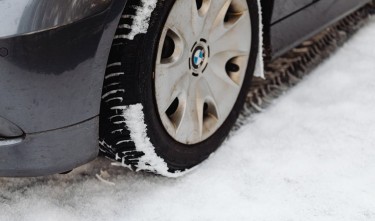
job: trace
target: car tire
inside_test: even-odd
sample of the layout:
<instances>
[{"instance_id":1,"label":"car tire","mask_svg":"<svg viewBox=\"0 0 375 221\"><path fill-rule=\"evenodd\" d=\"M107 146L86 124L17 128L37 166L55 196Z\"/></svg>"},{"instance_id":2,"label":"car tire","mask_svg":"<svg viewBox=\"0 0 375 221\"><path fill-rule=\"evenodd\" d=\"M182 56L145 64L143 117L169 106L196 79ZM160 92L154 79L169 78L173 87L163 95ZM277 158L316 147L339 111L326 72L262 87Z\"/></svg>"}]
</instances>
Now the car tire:
<instances>
[{"instance_id":1,"label":"car tire","mask_svg":"<svg viewBox=\"0 0 375 221\"><path fill-rule=\"evenodd\" d=\"M100 145L102 153L107 157L119 162L124 166L136 171L145 171L172 177L181 175L198 165L210 156L224 141L231 129L244 105L254 72L259 46L259 6L257 0L170 0L158 1L149 19L149 26L147 32L132 36L135 20L145 1L129 0L125 9L113 43L107 67L103 91L100 120ZM189 26L184 30L178 30L167 22L179 22L177 17L171 19L175 9L181 10L188 1L192 1L191 5L196 8L198 16L206 16L205 21L209 21L210 10L215 11L220 3L229 2L227 6L221 5L216 19L211 18L213 22L211 30L219 27L218 18L226 22L231 21L230 25L236 25L239 21L248 23L249 27L236 28L236 34L249 33L249 43L239 37L227 42L228 46L237 40L245 42L246 51L224 64L220 64L228 56L226 52L220 59L206 54L215 53L215 46L210 44L209 40L196 34L201 27L194 27L195 44L181 36L186 32L186 36L191 36ZM206 79L209 75L207 69L215 61L217 67L224 67L227 74L238 86L236 94L228 89ZM180 83L158 76L163 74L158 67L166 62L173 62L182 58L186 59L181 61L186 68L186 73ZM173 84L179 85L200 85L198 89L188 86L177 95L171 95L176 97L164 102L162 94L165 87L172 87ZM198 118L197 123L191 123L182 130L183 126L176 126L178 122L188 122L195 117L183 119L189 113ZM188 102L196 104L204 102L196 106L197 111L188 109ZM206 100L193 101L199 94L208 97ZM170 106L164 110L158 104L170 102ZM240 77L229 75L237 71L243 73ZM177 50L185 50L188 55L183 52L172 57ZM176 13L189 13L193 10L187 9ZM220 95L206 95L221 90ZM227 102L212 101L220 97ZM240 18L246 14L250 21L240 21L248 18ZM186 97L176 101L182 93ZM179 136L173 134L182 129ZM181 22L185 22L189 18L182 18ZM176 114L181 105L183 110ZM211 32L207 34L201 36L211 36ZM207 89L216 86L215 90ZM235 61L242 65L235 65ZM220 109L223 103L225 108ZM210 29L203 27L204 31ZM201 113L203 120L199 119ZM247 10L242 9L247 6ZM205 83L195 83L201 81Z\"/></svg>"}]
</instances>

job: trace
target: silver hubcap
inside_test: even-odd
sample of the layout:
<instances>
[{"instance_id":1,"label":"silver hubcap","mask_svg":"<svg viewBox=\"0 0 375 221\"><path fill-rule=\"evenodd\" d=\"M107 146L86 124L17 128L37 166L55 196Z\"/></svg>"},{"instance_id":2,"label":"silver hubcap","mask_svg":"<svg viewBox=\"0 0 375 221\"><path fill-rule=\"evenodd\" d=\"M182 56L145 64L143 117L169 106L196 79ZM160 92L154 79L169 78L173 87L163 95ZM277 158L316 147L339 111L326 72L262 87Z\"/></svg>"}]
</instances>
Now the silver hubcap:
<instances>
[{"instance_id":1,"label":"silver hubcap","mask_svg":"<svg viewBox=\"0 0 375 221\"><path fill-rule=\"evenodd\" d=\"M184 144L194 144L204 141L217 131L227 118L232 110L240 92L244 80L251 47L251 25L250 16L246 0L176 0L167 20L161 36L155 68L155 93L157 106L162 123L168 133L177 141Z\"/></svg>"}]
</instances>

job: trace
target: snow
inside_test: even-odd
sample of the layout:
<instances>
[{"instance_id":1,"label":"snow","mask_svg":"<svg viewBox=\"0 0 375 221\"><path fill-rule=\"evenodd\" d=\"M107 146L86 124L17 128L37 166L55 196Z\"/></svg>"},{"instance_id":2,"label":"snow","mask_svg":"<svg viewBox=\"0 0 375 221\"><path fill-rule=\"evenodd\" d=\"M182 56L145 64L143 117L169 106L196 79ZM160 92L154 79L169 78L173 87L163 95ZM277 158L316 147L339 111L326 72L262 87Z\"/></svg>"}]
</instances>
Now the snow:
<instances>
[{"instance_id":1,"label":"snow","mask_svg":"<svg viewBox=\"0 0 375 221\"><path fill-rule=\"evenodd\" d=\"M131 131L130 135L131 139L135 144L136 148L136 152L140 152L144 153L144 156L140 157L137 166L137 171L152 171L163 176L173 178L179 177L186 174L192 170L181 171L177 171L173 173L169 172L168 166L164 160L158 156L155 152L155 148L147 135L147 126L144 121L143 104L136 104L122 107L115 107L115 109L122 110L124 119L129 131ZM123 158L122 166L130 169L130 165L126 165Z\"/></svg>"},{"instance_id":2,"label":"snow","mask_svg":"<svg viewBox=\"0 0 375 221\"><path fill-rule=\"evenodd\" d=\"M220 150L197 170L179 179L170 179L144 174L135 174L123 168L111 166L109 161L101 159L77 169L68 175L58 175L42 178L14 179L0 178L0 220L40 220L51 221L68 220L72 221L133 220L216 220L298 221L302 220L375 221L375 50L375 18L369 24L364 28L336 54L325 62L301 83L283 96L264 112L253 117L250 123L241 128L224 144ZM95 178L98 174L106 183Z\"/></svg>"},{"instance_id":3,"label":"snow","mask_svg":"<svg viewBox=\"0 0 375 221\"><path fill-rule=\"evenodd\" d=\"M258 1L259 10L258 8L259 16L259 49L256 64L254 74L255 77L259 77L264 78L264 68L263 47L263 29L262 12L261 1L259 0Z\"/></svg>"},{"instance_id":4,"label":"snow","mask_svg":"<svg viewBox=\"0 0 375 221\"><path fill-rule=\"evenodd\" d=\"M136 35L144 33L147 33L149 27L149 23L152 13L156 7L157 3L157 0L141 0L142 4L142 7L137 7L136 10L136 14L133 18L133 24L129 27L127 27L131 29L131 31L129 34L125 35L116 36L116 38L123 38L131 40L133 40Z\"/></svg>"}]
</instances>

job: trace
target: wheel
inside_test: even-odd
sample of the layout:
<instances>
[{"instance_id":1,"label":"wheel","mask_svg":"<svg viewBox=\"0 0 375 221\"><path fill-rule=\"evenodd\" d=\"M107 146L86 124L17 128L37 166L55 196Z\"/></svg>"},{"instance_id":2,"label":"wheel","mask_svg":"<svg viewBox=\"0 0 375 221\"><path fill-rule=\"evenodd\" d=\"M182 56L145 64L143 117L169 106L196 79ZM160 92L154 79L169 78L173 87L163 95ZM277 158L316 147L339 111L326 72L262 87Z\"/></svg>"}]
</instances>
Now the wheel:
<instances>
[{"instance_id":1,"label":"wheel","mask_svg":"<svg viewBox=\"0 0 375 221\"><path fill-rule=\"evenodd\" d=\"M210 156L223 142L237 118L244 104L254 71L259 42L259 8L257 0L168 0L158 1L149 19L148 32L132 36L135 30L129 29L135 21L141 9L140 1L130 0L127 5L113 44L104 83L100 121L100 147L105 156L120 162L125 166L137 171L146 171L167 176L178 176L199 164Z\"/></svg>"}]
</instances>

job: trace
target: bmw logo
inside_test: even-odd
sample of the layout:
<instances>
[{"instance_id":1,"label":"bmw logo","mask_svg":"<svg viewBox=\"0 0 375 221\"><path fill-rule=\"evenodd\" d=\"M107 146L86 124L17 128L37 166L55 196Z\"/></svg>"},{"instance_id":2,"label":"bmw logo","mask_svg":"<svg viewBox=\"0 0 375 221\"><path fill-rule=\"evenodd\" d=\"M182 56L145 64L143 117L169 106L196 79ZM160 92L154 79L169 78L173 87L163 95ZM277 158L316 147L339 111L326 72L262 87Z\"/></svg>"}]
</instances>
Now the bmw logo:
<instances>
[{"instance_id":1,"label":"bmw logo","mask_svg":"<svg viewBox=\"0 0 375 221\"><path fill-rule=\"evenodd\" d=\"M206 57L206 53L204 48L201 46L197 46L199 47L196 47L193 53L193 55L192 64L193 68L197 70L197 69L201 68L204 63Z\"/></svg>"}]
</instances>

